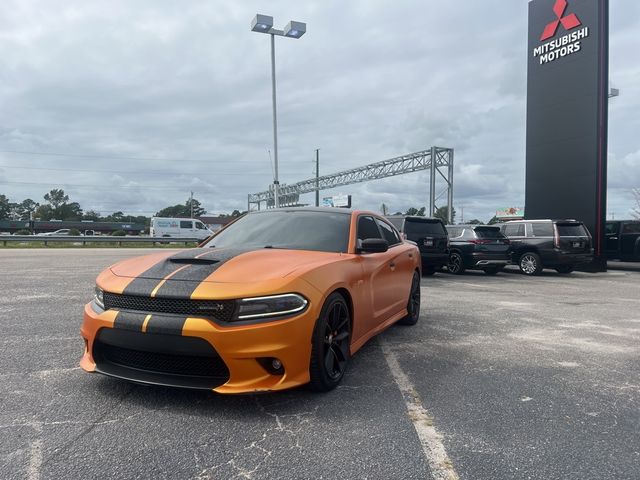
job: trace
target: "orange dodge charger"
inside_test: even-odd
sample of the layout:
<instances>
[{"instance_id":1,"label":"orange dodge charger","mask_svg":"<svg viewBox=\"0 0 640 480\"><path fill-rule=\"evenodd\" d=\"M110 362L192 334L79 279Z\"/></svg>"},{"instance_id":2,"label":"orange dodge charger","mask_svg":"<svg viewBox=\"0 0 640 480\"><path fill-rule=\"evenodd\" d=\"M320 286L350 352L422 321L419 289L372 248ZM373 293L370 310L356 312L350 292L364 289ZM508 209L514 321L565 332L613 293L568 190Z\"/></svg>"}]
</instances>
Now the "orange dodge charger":
<instances>
[{"instance_id":1,"label":"orange dodge charger","mask_svg":"<svg viewBox=\"0 0 640 480\"><path fill-rule=\"evenodd\" d=\"M81 332L86 347L80 365L85 370L141 383L211 390L221 393L241 393L284 389L308 383L317 391L331 390L342 380L349 358L373 336L395 323L416 324L420 311L421 256L415 244L404 240L388 221L370 212L315 208L291 208L249 213L223 229L197 248L175 252L163 252L122 261L103 271L97 278L94 300L85 306Z\"/></svg>"}]
</instances>

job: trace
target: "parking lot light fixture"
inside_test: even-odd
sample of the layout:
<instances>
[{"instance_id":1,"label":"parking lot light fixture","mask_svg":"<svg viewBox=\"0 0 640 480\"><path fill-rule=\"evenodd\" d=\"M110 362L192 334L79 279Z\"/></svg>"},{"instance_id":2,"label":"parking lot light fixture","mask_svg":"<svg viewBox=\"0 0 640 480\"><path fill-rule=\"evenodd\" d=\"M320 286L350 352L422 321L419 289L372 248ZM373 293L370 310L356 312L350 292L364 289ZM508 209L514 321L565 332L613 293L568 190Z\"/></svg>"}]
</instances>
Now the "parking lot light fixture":
<instances>
[{"instance_id":1,"label":"parking lot light fixture","mask_svg":"<svg viewBox=\"0 0 640 480\"><path fill-rule=\"evenodd\" d=\"M284 30L280 30L273 28L273 17L268 15L256 14L251 23L251 30L258 33L271 34L271 61L272 83L273 124L274 165L274 204L275 208L279 208L279 185L278 162L277 123L276 92L275 61L275 43L274 39L276 35L292 38L299 38L306 33L306 24L302 22L290 21L286 26Z\"/></svg>"}]
</instances>

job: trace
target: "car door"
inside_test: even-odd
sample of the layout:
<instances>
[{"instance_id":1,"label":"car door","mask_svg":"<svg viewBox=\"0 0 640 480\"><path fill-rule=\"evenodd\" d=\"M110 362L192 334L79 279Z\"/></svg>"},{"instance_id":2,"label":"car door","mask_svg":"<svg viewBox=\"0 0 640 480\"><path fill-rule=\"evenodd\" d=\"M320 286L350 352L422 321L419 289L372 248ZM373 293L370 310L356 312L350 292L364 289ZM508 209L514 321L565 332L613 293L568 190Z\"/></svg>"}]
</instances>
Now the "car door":
<instances>
[{"instance_id":1,"label":"car door","mask_svg":"<svg viewBox=\"0 0 640 480\"><path fill-rule=\"evenodd\" d=\"M414 253L408 250L405 244L403 243L399 234L392 225L380 218L375 218L384 239L389 243L389 253L391 253L390 263L390 267L394 275L393 277L394 285L391 286L393 290L393 299L396 310L394 313L405 308L407 304L415 265L414 257Z\"/></svg>"},{"instance_id":2,"label":"car door","mask_svg":"<svg viewBox=\"0 0 640 480\"><path fill-rule=\"evenodd\" d=\"M195 235L195 230L193 226L193 220L181 220L180 223L180 237L183 238L194 237Z\"/></svg>"},{"instance_id":3,"label":"car door","mask_svg":"<svg viewBox=\"0 0 640 480\"><path fill-rule=\"evenodd\" d=\"M354 325L353 337L358 338L363 334L371 330L390 316L397 304L398 294L394 289L397 265L393 260L398 251L391 248L387 252L373 253L361 253L359 257L363 273L364 289L364 301L371 306L371 317L363 319L361 325ZM370 238L384 238L374 218L369 215L360 215L357 222L357 241L358 245L364 240Z\"/></svg>"},{"instance_id":4,"label":"car door","mask_svg":"<svg viewBox=\"0 0 640 480\"><path fill-rule=\"evenodd\" d=\"M620 252L619 251L620 244L619 235L620 222L607 221L605 229L606 247L606 255L612 258L617 258Z\"/></svg>"}]
</instances>

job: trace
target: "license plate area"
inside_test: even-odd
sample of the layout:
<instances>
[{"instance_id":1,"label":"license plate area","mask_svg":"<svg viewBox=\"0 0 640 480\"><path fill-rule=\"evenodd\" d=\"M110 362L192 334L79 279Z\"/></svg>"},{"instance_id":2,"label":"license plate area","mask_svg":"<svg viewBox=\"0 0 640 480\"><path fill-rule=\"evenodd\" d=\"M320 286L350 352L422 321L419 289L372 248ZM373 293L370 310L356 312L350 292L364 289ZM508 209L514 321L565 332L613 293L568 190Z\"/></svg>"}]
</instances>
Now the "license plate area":
<instances>
[{"instance_id":1,"label":"license plate area","mask_svg":"<svg viewBox=\"0 0 640 480\"><path fill-rule=\"evenodd\" d=\"M578 241L574 241L573 243L572 241L572 247L575 248L582 248L583 246L582 242Z\"/></svg>"},{"instance_id":2,"label":"license plate area","mask_svg":"<svg viewBox=\"0 0 640 480\"><path fill-rule=\"evenodd\" d=\"M434 245L434 239L432 238L425 238L423 241L423 245L427 247L433 247Z\"/></svg>"}]
</instances>

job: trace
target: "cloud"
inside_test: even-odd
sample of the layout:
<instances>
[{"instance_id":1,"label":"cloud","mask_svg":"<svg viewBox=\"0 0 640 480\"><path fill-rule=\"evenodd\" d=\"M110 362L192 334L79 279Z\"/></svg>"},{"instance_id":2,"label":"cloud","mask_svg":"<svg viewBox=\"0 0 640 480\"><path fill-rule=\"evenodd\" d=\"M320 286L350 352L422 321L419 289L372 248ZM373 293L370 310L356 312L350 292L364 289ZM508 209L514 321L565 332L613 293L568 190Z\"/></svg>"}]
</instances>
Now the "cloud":
<instances>
[{"instance_id":1,"label":"cloud","mask_svg":"<svg viewBox=\"0 0 640 480\"><path fill-rule=\"evenodd\" d=\"M4 168L0 190L16 202L28 197L41 201L46 190L61 187L86 208L154 213L165 206L185 202L191 190L211 213L246 208L247 194L265 190L274 177L267 150L272 150L271 93L268 37L250 32L248 23L256 12L272 14L278 26L293 18L308 22L308 33L299 40L276 40L280 180L289 184L313 176L314 149L321 148L321 173L332 173L438 145L455 148L454 205L464 207L466 218L489 219L498 208L522 205L524 198L527 1L506 2L502 0L451 2L377 1L269 2L267 12L263 2L73 1L60 6L41 0L8 0L0 17L0 168ZM611 81L623 94L611 102L610 167L610 205L623 205L637 166L640 95L640 67L634 62L640 14L634 2L611 4ZM358 207L377 209L383 202L395 211L428 204L428 179L424 172L326 191L322 194L351 193ZM13 153L9 151L63 153L53 156Z\"/></svg>"}]
</instances>

